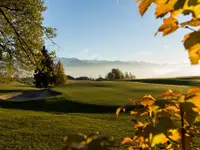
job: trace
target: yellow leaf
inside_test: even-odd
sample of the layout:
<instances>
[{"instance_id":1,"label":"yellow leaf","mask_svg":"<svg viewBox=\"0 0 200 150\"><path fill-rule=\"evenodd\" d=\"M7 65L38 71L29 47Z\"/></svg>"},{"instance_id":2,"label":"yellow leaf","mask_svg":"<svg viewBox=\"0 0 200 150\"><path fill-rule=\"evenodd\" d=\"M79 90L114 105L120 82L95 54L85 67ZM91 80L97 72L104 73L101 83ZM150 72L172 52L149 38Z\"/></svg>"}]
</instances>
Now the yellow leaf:
<instances>
[{"instance_id":1,"label":"yellow leaf","mask_svg":"<svg viewBox=\"0 0 200 150\"><path fill-rule=\"evenodd\" d=\"M168 141L168 140L164 133L159 133L161 134L154 135L151 142L151 146L153 147L158 144L162 144Z\"/></svg>"},{"instance_id":2,"label":"yellow leaf","mask_svg":"<svg viewBox=\"0 0 200 150\"><path fill-rule=\"evenodd\" d=\"M186 101L189 102L193 103L196 107L200 108L200 96L197 96L193 97Z\"/></svg>"},{"instance_id":3,"label":"yellow leaf","mask_svg":"<svg viewBox=\"0 0 200 150\"><path fill-rule=\"evenodd\" d=\"M190 59L192 64L198 64L200 57L200 31L196 31L191 33L190 33L185 36L183 40L184 46L187 51L188 49L189 57Z\"/></svg>"},{"instance_id":4,"label":"yellow leaf","mask_svg":"<svg viewBox=\"0 0 200 150\"><path fill-rule=\"evenodd\" d=\"M122 144L132 143L133 141L134 140L128 137L127 137L123 139Z\"/></svg>"},{"instance_id":5,"label":"yellow leaf","mask_svg":"<svg viewBox=\"0 0 200 150\"><path fill-rule=\"evenodd\" d=\"M156 2L155 2L157 5L155 13L156 17L156 18L160 18L164 17L167 13L171 12L174 8L175 3L176 5L176 0L156 0Z\"/></svg>"},{"instance_id":6,"label":"yellow leaf","mask_svg":"<svg viewBox=\"0 0 200 150\"><path fill-rule=\"evenodd\" d=\"M197 19L193 18L195 19L191 19L190 21L184 22L180 24L183 28L184 27L188 25L193 26L195 27L200 26L200 19L199 18Z\"/></svg>"},{"instance_id":7,"label":"yellow leaf","mask_svg":"<svg viewBox=\"0 0 200 150\"><path fill-rule=\"evenodd\" d=\"M169 139L170 138L175 141L176 141L180 140L181 136L181 135L177 129L170 129L169 132L171 135L169 135Z\"/></svg>"},{"instance_id":8,"label":"yellow leaf","mask_svg":"<svg viewBox=\"0 0 200 150\"><path fill-rule=\"evenodd\" d=\"M154 1L155 0L141 0L140 4L139 5L139 11L142 16L143 16L150 6ZM136 2L138 2L137 0Z\"/></svg>"},{"instance_id":9,"label":"yellow leaf","mask_svg":"<svg viewBox=\"0 0 200 150\"><path fill-rule=\"evenodd\" d=\"M163 20L163 24L160 26L158 30L155 34L156 36L158 32L163 32L163 36L165 36L175 31L179 28L178 24L178 20L174 18L168 17L170 18L167 18Z\"/></svg>"}]
</instances>

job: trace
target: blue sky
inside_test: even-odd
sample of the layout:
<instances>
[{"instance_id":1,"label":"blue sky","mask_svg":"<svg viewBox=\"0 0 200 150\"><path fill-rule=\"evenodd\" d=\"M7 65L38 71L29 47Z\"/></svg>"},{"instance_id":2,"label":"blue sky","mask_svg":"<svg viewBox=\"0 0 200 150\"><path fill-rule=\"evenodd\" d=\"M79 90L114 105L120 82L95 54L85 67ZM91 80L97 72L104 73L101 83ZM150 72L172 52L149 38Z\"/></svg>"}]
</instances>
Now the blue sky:
<instances>
[{"instance_id":1,"label":"blue sky","mask_svg":"<svg viewBox=\"0 0 200 150\"><path fill-rule=\"evenodd\" d=\"M189 62L187 52L185 50L181 41L184 35L189 32L185 29L180 30L168 36L164 37L159 33L155 38L154 35L163 20L156 20L154 14L153 9L148 10L148 12L143 18L139 14L135 0L121 0L119 4L116 0L46 0L46 4L48 9L44 14L44 25L57 28L57 38L53 40L60 46L59 51L57 47L52 47L49 42L45 43L49 50L55 49L57 53L57 56L66 57L75 57L81 59L115 60L130 61L142 61L158 63L172 63Z\"/></svg>"}]
</instances>

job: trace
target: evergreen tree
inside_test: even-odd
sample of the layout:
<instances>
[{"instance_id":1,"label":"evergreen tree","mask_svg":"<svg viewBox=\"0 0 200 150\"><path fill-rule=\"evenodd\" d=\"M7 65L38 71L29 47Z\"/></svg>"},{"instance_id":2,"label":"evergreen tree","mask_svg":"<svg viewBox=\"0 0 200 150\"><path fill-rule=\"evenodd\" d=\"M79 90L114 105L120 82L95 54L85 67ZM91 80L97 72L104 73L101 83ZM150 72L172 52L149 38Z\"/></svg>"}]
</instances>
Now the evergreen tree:
<instances>
[{"instance_id":1,"label":"evergreen tree","mask_svg":"<svg viewBox=\"0 0 200 150\"><path fill-rule=\"evenodd\" d=\"M55 82L55 66L54 62L55 54L54 52L50 53L48 53L48 52L45 48L45 46L43 46L42 55L43 53L43 59L39 62L41 63L37 66L39 66L35 71L34 77L35 81L35 83L36 87L42 88L41 87L47 88L49 84L54 84Z\"/></svg>"},{"instance_id":2,"label":"evergreen tree","mask_svg":"<svg viewBox=\"0 0 200 150\"><path fill-rule=\"evenodd\" d=\"M63 85L67 82L67 78L64 72L64 68L60 60L59 60L57 64L56 63L55 72L55 85Z\"/></svg>"}]
</instances>

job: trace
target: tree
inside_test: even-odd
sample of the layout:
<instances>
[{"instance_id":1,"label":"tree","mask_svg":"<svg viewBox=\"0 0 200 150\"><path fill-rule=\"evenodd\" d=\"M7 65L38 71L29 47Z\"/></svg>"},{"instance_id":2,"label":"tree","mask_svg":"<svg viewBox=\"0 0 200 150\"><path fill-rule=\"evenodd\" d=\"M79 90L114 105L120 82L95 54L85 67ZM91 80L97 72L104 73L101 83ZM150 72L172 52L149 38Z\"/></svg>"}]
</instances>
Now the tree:
<instances>
[{"instance_id":1,"label":"tree","mask_svg":"<svg viewBox=\"0 0 200 150\"><path fill-rule=\"evenodd\" d=\"M200 25L200 1L198 0L137 0L135 1L139 3L139 11L142 16L143 16L148 9L152 4L155 4L155 13L156 19L163 18L163 23L159 28L155 35L159 32L162 32L164 37L165 36L176 31L180 28L186 28L191 30L191 32L185 36L182 42L183 42L185 48L188 52L190 61L191 61L191 64L197 64L199 63L200 55L200 29L196 30L195 30L191 27L199 27ZM187 16L191 15L191 19L187 21L183 22L179 22L178 16L182 16L181 15Z\"/></svg>"},{"instance_id":2,"label":"tree","mask_svg":"<svg viewBox=\"0 0 200 150\"><path fill-rule=\"evenodd\" d=\"M43 57L40 61L40 65L39 63L37 70L36 68L34 76L35 82L36 87L46 87L44 88L48 87L49 84L54 84L55 82L55 66L54 62L55 56L55 52L49 53L48 52L45 48L45 46L43 46L43 50L42 51Z\"/></svg>"},{"instance_id":3,"label":"tree","mask_svg":"<svg viewBox=\"0 0 200 150\"><path fill-rule=\"evenodd\" d=\"M56 63L55 72L55 85L63 85L67 82L67 78L64 72L64 68L60 60L59 60L57 64Z\"/></svg>"},{"instance_id":4,"label":"tree","mask_svg":"<svg viewBox=\"0 0 200 150\"><path fill-rule=\"evenodd\" d=\"M113 68L111 72L115 75L115 79L123 79L124 77L123 73L117 68L116 70L114 67L114 70Z\"/></svg>"},{"instance_id":5,"label":"tree","mask_svg":"<svg viewBox=\"0 0 200 150\"><path fill-rule=\"evenodd\" d=\"M109 80L115 80L115 74L111 72L109 72L106 78Z\"/></svg>"},{"instance_id":6,"label":"tree","mask_svg":"<svg viewBox=\"0 0 200 150\"><path fill-rule=\"evenodd\" d=\"M131 75L133 74L130 72L129 73L129 79L136 79L135 75Z\"/></svg>"},{"instance_id":7,"label":"tree","mask_svg":"<svg viewBox=\"0 0 200 150\"><path fill-rule=\"evenodd\" d=\"M42 13L47 9L44 5L44 0L2 0L0 3L0 56L0 60L8 65L8 64L14 68L17 64L17 66L26 70L31 70L40 64L39 60L40 60L43 55L41 50L44 43L45 37L50 39L56 37L55 29L43 26L42 26L44 18L43 19Z\"/></svg>"},{"instance_id":8,"label":"tree","mask_svg":"<svg viewBox=\"0 0 200 150\"><path fill-rule=\"evenodd\" d=\"M128 79L130 79L128 72L125 72L125 76L123 77L127 80Z\"/></svg>"}]
</instances>

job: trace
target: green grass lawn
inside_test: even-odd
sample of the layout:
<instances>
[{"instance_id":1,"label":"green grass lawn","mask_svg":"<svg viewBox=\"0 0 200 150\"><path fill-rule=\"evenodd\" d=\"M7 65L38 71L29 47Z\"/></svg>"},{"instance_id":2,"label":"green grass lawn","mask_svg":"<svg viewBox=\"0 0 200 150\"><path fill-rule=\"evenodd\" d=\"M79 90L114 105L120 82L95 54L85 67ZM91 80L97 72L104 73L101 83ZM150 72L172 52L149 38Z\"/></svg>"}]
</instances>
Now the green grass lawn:
<instances>
[{"instance_id":1,"label":"green grass lawn","mask_svg":"<svg viewBox=\"0 0 200 150\"><path fill-rule=\"evenodd\" d=\"M86 134L97 131L105 135L114 136L119 143L120 143L123 137L129 136L133 136L133 124L128 121L129 116L125 114L117 118L115 115L115 111L118 106L127 103L129 98L141 98L146 94L152 94L154 97L168 89L177 90L185 92L191 87L189 86L162 85L127 82L83 82L73 82L61 87L54 88L52 89L59 92L63 95L34 101L22 102L4 102L0 104L1 108L0 109L0 149L5 150L60 150L62 146L64 136L65 136L73 132L81 132ZM15 83L11 85L0 85L0 93L12 91L39 90L32 87L28 87L22 84ZM119 149L125 149L123 146Z\"/></svg>"},{"instance_id":2,"label":"green grass lawn","mask_svg":"<svg viewBox=\"0 0 200 150\"><path fill-rule=\"evenodd\" d=\"M156 97L161 93L164 92L169 89L183 92L183 93L187 92L187 90L192 86L170 85L165 85L151 84L132 82L114 82L110 81L94 82L85 82L83 81L81 82L69 84L65 86L60 87L53 89L59 92L64 93L67 98L72 101L92 104L107 105L122 105L128 102L128 98L141 99L144 95L149 94Z\"/></svg>"}]
</instances>

